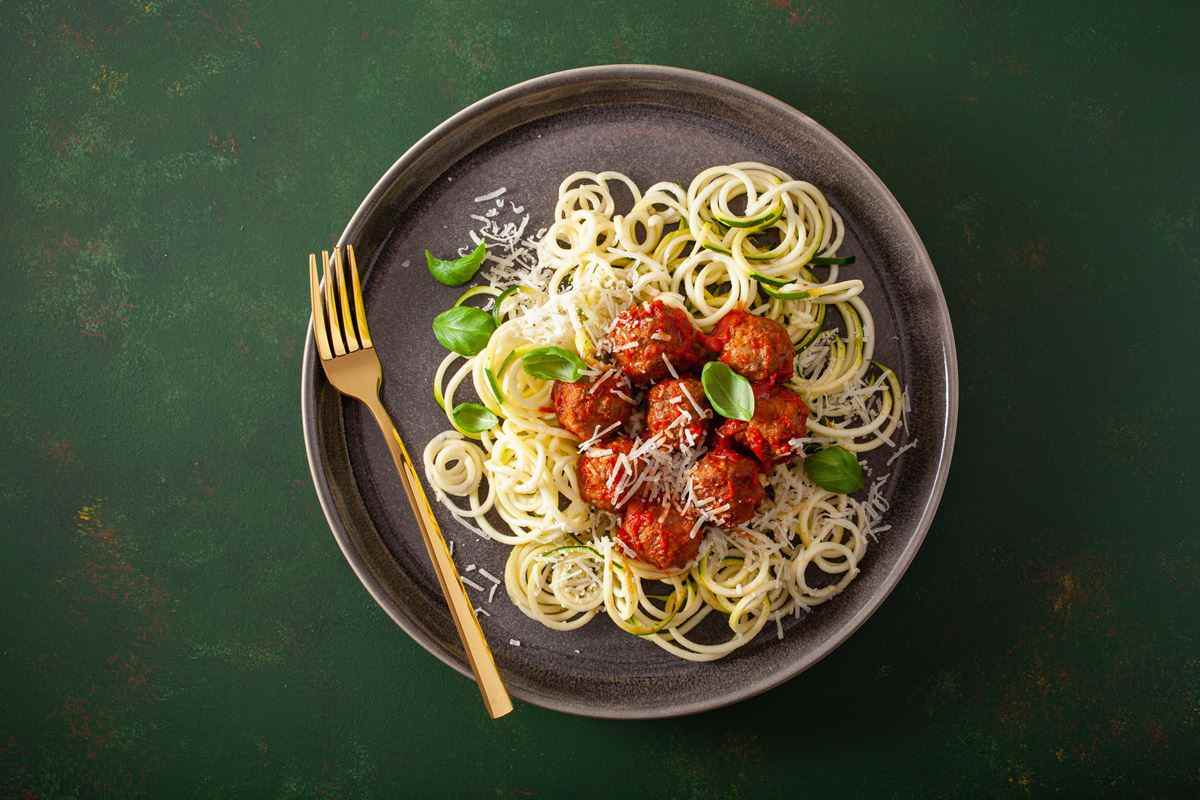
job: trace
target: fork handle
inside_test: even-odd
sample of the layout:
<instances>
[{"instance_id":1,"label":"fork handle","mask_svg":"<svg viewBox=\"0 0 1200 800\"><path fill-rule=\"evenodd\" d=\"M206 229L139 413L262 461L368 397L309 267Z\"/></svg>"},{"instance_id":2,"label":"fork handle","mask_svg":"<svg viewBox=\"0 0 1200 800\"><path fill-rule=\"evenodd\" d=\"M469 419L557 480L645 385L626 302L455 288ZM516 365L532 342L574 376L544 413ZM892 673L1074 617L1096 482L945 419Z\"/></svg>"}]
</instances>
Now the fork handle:
<instances>
[{"instance_id":1,"label":"fork handle","mask_svg":"<svg viewBox=\"0 0 1200 800\"><path fill-rule=\"evenodd\" d=\"M377 399L368 404L386 441L417 522L473 673L477 681L488 713L494 719L513 711L513 705L495 663L492 652L481 628L435 516L419 480L409 453L382 402Z\"/></svg>"}]
</instances>

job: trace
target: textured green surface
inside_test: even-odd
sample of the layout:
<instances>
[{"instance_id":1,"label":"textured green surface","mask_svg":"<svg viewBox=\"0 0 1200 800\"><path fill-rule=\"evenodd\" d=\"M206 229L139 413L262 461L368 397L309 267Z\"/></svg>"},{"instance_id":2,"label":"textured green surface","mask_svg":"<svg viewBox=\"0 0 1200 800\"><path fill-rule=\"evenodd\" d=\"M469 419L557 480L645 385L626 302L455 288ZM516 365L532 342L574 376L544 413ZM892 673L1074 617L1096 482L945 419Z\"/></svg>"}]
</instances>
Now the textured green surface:
<instances>
[{"instance_id":1,"label":"textured green surface","mask_svg":"<svg viewBox=\"0 0 1200 800\"><path fill-rule=\"evenodd\" d=\"M1104 13L1042 2L819 3L742 0L703 13L691 4L379 3L338 11L311 3L1 2L0 238L7 258L0 309L5 369L1 391L0 797L384 797L447 794L493 797L609 796L657 790L663 797L1169 795L1200 791L1200 542L1190 469L1200 442L1193 316L1200 301L1200 61L1194 39L1200 15L1181 4L1114 4ZM938 268L956 327L963 388L958 450L942 509L919 559L883 609L829 660L769 695L699 718L651 723L592 722L526 707L497 724L484 719L475 688L413 644L362 591L325 528L307 475L298 420L298 363L306 314L304 254L334 236L381 172L417 137L468 102L526 77L580 64L659 61L718 73L777 95L826 124L879 172L911 215Z\"/></svg>"}]
</instances>

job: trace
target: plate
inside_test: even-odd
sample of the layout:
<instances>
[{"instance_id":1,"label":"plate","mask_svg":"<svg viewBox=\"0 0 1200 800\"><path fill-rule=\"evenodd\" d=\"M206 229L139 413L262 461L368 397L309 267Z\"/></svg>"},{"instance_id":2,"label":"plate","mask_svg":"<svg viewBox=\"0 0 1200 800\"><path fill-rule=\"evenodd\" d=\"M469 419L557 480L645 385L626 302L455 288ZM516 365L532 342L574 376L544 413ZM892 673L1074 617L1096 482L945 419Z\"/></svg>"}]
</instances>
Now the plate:
<instances>
[{"instance_id":1,"label":"plate","mask_svg":"<svg viewBox=\"0 0 1200 800\"><path fill-rule=\"evenodd\" d=\"M799 111L759 91L713 75L659 66L619 65L569 70L529 80L489 96L445 121L404 153L363 200L339 241L354 243L365 275L366 311L384 371L383 399L415 457L447 423L431 396L431 378L444 353L431 334L431 320L462 292L433 282L424 267L423 249L446 255L469 243L467 232L478 225L470 216L494 207L516 220L528 213L530 232L549 223L560 180L577 169L622 171L644 187L663 178L686 184L703 167L748 160L765 162L818 185L846 221L846 241L839 253L858 257L851 274L861 278L877 323L877 357L896 368L911 398L910 429L919 442L891 467L889 530L871 545L858 578L839 597L786 624L782 641L770 625L753 642L720 661L701 664L682 661L598 618L576 632L554 632L520 614L500 587L489 604L486 592L469 591L489 614L482 624L513 696L545 707L595 717L642 718L682 715L730 704L778 685L822 659L864 622L894 588L922 543L939 501L950 464L957 412L957 370L950 318L933 266L907 215L873 171L835 136ZM324 380L309 334L301 368L303 429L314 484L329 525L348 562L372 596L410 636L445 663L467 676L469 670L387 449L366 408L340 397ZM461 569L476 564L475 581L488 588L479 567L501 578L508 547L476 537L442 511L439 518ZM474 200L504 186L504 208ZM875 466L882 467L888 454L875 451Z\"/></svg>"}]
</instances>

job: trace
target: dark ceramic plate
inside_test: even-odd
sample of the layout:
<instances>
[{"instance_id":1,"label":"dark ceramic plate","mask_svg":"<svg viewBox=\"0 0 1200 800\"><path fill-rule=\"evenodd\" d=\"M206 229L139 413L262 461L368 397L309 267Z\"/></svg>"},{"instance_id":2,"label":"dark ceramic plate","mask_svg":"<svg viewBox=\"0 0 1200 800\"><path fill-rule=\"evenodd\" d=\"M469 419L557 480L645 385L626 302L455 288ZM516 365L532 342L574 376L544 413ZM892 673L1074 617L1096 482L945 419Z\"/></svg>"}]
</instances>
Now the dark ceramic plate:
<instances>
[{"instance_id":1,"label":"dark ceramic plate","mask_svg":"<svg viewBox=\"0 0 1200 800\"><path fill-rule=\"evenodd\" d=\"M760 693L805 670L847 638L882 603L915 555L935 513L949 468L956 422L957 371L951 326L941 288L922 242L893 196L866 164L823 127L793 108L746 86L706 74L656 66L608 66L567 71L527 81L481 100L445 122L407 151L385 174L356 211L340 241L353 243L369 271L365 290L368 316L384 370L383 396L415 458L446 422L430 394L432 375L443 353L431 334L431 320L462 291L435 284L423 266L423 250L447 255L466 243L472 215L496 204L475 204L472 199L506 186L508 199L531 213L530 230L548 224L560 179L579 169L623 171L644 187L661 178L686 182L706 166L748 160L767 162L819 186L846 220L847 236L841 253L858 256L852 273L866 281L865 296L878 322L877 357L897 369L911 397L910 427L920 443L892 465L890 529L868 552L861 574L843 594L799 620L790 621L780 642L772 626L749 645L718 662L693 665L618 630L602 616L575 633L552 632L515 610L500 587L493 602L471 590L491 615L482 622L513 696L547 707L598 717L665 717L714 708ZM340 397L324 380L309 337L302 368L303 431L315 486L330 526L349 563L373 597L409 635L448 665L469 676L464 657L385 445L365 408ZM501 575L508 547L479 539L442 513L442 529L457 543L456 560ZM887 452L872 455L881 467Z\"/></svg>"}]
</instances>

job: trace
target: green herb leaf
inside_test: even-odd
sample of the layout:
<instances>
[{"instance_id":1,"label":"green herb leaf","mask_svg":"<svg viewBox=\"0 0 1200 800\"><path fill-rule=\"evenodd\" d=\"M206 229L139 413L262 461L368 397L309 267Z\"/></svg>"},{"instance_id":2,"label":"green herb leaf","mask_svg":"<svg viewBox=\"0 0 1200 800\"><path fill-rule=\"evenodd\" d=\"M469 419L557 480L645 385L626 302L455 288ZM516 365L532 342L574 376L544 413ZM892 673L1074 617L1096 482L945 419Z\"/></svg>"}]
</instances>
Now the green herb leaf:
<instances>
[{"instance_id":1,"label":"green herb leaf","mask_svg":"<svg viewBox=\"0 0 1200 800\"><path fill-rule=\"evenodd\" d=\"M855 256L840 257L817 256L810 259L809 264L818 266L841 265L847 265L855 263Z\"/></svg>"},{"instance_id":2,"label":"green herb leaf","mask_svg":"<svg viewBox=\"0 0 1200 800\"><path fill-rule=\"evenodd\" d=\"M440 314L433 320L433 331L439 342L448 350L469 357L479 353L486 345L496 327L490 314L478 308L467 306L455 306Z\"/></svg>"},{"instance_id":3,"label":"green herb leaf","mask_svg":"<svg viewBox=\"0 0 1200 800\"><path fill-rule=\"evenodd\" d=\"M492 429L499 424L499 418L480 403L465 402L456 406L452 411L452 417L457 426L469 432L476 433Z\"/></svg>"},{"instance_id":4,"label":"green herb leaf","mask_svg":"<svg viewBox=\"0 0 1200 800\"><path fill-rule=\"evenodd\" d=\"M804 467L807 477L820 487L832 492L847 494L861 490L865 484L863 470L854 454L840 446L831 446L809 456L804 460Z\"/></svg>"},{"instance_id":5,"label":"green herb leaf","mask_svg":"<svg viewBox=\"0 0 1200 800\"><path fill-rule=\"evenodd\" d=\"M755 397L749 381L720 361L710 361L703 367L701 379L705 394L713 408L725 418L748 421L753 417L755 409Z\"/></svg>"},{"instance_id":6,"label":"green herb leaf","mask_svg":"<svg viewBox=\"0 0 1200 800\"><path fill-rule=\"evenodd\" d=\"M588 367L576 354L557 346L535 348L529 351L522 357L522 365L525 371L532 376L546 380L556 380L569 383L577 382Z\"/></svg>"},{"instance_id":7,"label":"green herb leaf","mask_svg":"<svg viewBox=\"0 0 1200 800\"><path fill-rule=\"evenodd\" d=\"M426 248L425 253L428 271L437 281L448 286L459 286L472 279L478 271L482 264L487 253L486 245L481 241L478 246L470 253L465 256L451 260L445 260L437 258Z\"/></svg>"}]
</instances>

